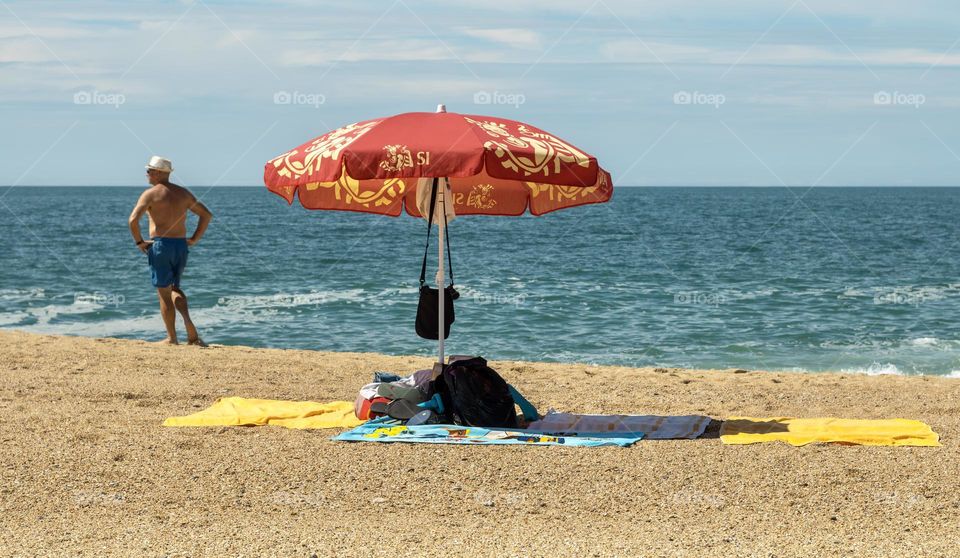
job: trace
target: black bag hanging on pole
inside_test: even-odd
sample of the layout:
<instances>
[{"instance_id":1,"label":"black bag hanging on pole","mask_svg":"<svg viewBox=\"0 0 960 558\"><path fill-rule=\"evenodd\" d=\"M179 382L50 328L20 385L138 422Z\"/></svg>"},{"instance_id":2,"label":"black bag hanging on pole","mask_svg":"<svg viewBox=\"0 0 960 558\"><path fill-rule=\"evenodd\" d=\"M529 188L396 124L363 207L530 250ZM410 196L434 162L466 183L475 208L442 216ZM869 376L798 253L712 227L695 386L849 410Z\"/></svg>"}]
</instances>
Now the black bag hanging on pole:
<instances>
[{"instance_id":1,"label":"black bag hanging on pole","mask_svg":"<svg viewBox=\"0 0 960 558\"><path fill-rule=\"evenodd\" d=\"M425 339L438 340L439 290L425 285L426 269L427 258L439 180L437 177L433 179L428 221L427 236L420 277L420 289L416 320L416 334ZM459 298L459 294L454 287L454 279L448 229L445 237L446 243L448 266L450 270L450 285L445 287L444 300L444 339L449 337L450 328L455 319L453 300ZM444 221L447 230L446 211L444 210Z\"/></svg>"}]
</instances>

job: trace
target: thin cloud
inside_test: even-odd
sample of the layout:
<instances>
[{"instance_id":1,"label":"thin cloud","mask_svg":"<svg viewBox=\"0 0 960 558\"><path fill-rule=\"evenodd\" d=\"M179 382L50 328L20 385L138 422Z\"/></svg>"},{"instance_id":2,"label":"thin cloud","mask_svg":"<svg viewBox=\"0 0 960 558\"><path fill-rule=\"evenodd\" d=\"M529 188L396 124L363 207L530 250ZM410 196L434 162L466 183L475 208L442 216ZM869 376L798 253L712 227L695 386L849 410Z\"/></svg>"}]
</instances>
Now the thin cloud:
<instances>
[{"instance_id":1,"label":"thin cloud","mask_svg":"<svg viewBox=\"0 0 960 558\"><path fill-rule=\"evenodd\" d=\"M648 44L666 64L748 65L827 66L846 64L860 65L861 61L871 66L928 66L935 63L943 67L960 65L960 53L945 55L941 52L914 48L890 48L864 49L855 56L846 49L802 44L771 44L761 45L754 49L746 57L741 57L742 52L732 48L714 48L705 46L679 43L661 43L652 42ZM636 41L619 40L608 42L601 47L601 52L606 61L618 63L659 63L646 47Z\"/></svg>"},{"instance_id":2,"label":"thin cloud","mask_svg":"<svg viewBox=\"0 0 960 558\"><path fill-rule=\"evenodd\" d=\"M338 62L393 61L434 61L455 59L454 54L436 41L416 39L406 39L402 40L368 40L355 45L352 41L327 41L312 48L303 48L287 50L281 54L280 61L285 66L293 67L326 65Z\"/></svg>"},{"instance_id":3,"label":"thin cloud","mask_svg":"<svg viewBox=\"0 0 960 558\"><path fill-rule=\"evenodd\" d=\"M42 63L55 62L56 58L46 50L38 47L36 39L31 37L21 37L14 39L4 39L0 40L0 63Z\"/></svg>"},{"instance_id":4,"label":"thin cloud","mask_svg":"<svg viewBox=\"0 0 960 558\"><path fill-rule=\"evenodd\" d=\"M470 29L463 29L463 33L468 36L482 39L514 48L525 49L538 49L542 48L543 42L540 34L530 29L516 28L504 28Z\"/></svg>"}]
</instances>

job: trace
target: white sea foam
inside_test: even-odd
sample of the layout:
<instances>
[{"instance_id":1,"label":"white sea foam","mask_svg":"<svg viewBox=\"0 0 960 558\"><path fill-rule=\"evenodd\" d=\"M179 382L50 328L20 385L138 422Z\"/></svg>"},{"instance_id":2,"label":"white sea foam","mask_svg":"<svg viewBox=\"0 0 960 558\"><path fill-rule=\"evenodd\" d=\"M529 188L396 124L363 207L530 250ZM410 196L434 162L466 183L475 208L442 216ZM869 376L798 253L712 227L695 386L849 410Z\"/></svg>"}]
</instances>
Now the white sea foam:
<instances>
[{"instance_id":1,"label":"white sea foam","mask_svg":"<svg viewBox=\"0 0 960 558\"><path fill-rule=\"evenodd\" d=\"M776 289L770 288L761 288L753 291L741 291L733 290L721 291L721 295L727 298L727 300L751 300L759 298L771 296L776 292Z\"/></svg>"},{"instance_id":2,"label":"white sea foam","mask_svg":"<svg viewBox=\"0 0 960 558\"><path fill-rule=\"evenodd\" d=\"M45 297L45 292L43 288L20 289L13 288L15 289L0 289L0 300L14 302L22 302L31 300L44 299Z\"/></svg>"},{"instance_id":3,"label":"white sea foam","mask_svg":"<svg viewBox=\"0 0 960 558\"><path fill-rule=\"evenodd\" d=\"M416 293L419 293L419 287L404 287L400 288L387 289L374 294L369 297L364 302L373 306L390 306L403 301L413 301L417 300Z\"/></svg>"},{"instance_id":4,"label":"white sea foam","mask_svg":"<svg viewBox=\"0 0 960 558\"><path fill-rule=\"evenodd\" d=\"M909 304L914 305L934 301L942 300L950 296L956 295L960 290L960 282L943 285L917 285L883 286L864 288L848 288L837 298L873 297L875 304Z\"/></svg>"},{"instance_id":5,"label":"white sea foam","mask_svg":"<svg viewBox=\"0 0 960 558\"><path fill-rule=\"evenodd\" d=\"M15 326L20 330L37 333L102 337L127 336L133 335L154 336L162 334L164 328L158 309L140 316L93 321L83 321L63 323L52 323L48 320L22 326ZM210 308L191 308L191 317L201 331L239 324L274 323L294 318L293 317L278 315L277 309L263 308L252 309L243 307L216 305Z\"/></svg>"},{"instance_id":6,"label":"white sea foam","mask_svg":"<svg viewBox=\"0 0 960 558\"><path fill-rule=\"evenodd\" d=\"M854 288L848 288L839 296L846 297L850 297L871 296L867 292L860 289Z\"/></svg>"},{"instance_id":7,"label":"white sea foam","mask_svg":"<svg viewBox=\"0 0 960 558\"><path fill-rule=\"evenodd\" d=\"M830 294L835 291L828 288L807 288L809 289L785 290L782 293L786 296L806 298L813 297L818 297Z\"/></svg>"},{"instance_id":8,"label":"white sea foam","mask_svg":"<svg viewBox=\"0 0 960 558\"><path fill-rule=\"evenodd\" d=\"M281 309L294 309L304 307L312 307L336 303L361 303L376 306L389 306L405 300L412 301L416 300L415 294L419 291L418 287L402 287L371 291L358 288L341 290L319 291L313 291L301 293L281 293L270 295L237 295L222 297L217 301L217 306L247 311L275 311Z\"/></svg>"},{"instance_id":9,"label":"white sea foam","mask_svg":"<svg viewBox=\"0 0 960 558\"><path fill-rule=\"evenodd\" d=\"M0 313L0 326L12 326L31 321L31 325L47 325L61 315L76 315L92 313L105 308L95 300L90 298L77 297L71 304L51 304L43 306L27 307L10 312ZM0 292L0 297L7 301L18 302L26 302L46 299L43 289L5 289Z\"/></svg>"},{"instance_id":10,"label":"white sea foam","mask_svg":"<svg viewBox=\"0 0 960 558\"><path fill-rule=\"evenodd\" d=\"M956 370L952 371L947 374L908 374L902 371L895 365L891 363L882 364L876 362L865 368L858 367L846 369L842 369L840 372L858 374L863 374L873 376L886 375L909 376L915 376L922 375L934 377L953 378L960 378L960 370Z\"/></svg>"},{"instance_id":11,"label":"white sea foam","mask_svg":"<svg viewBox=\"0 0 960 558\"><path fill-rule=\"evenodd\" d=\"M731 344L730 347L737 347L748 348L759 347L767 345L767 343L762 341L756 341L744 340Z\"/></svg>"},{"instance_id":12,"label":"white sea foam","mask_svg":"<svg viewBox=\"0 0 960 558\"><path fill-rule=\"evenodd\" d=\"M883 363L875 362L866 367L858 367L841 369L841 372L849 373L862 374L873 376L880 375L904 375L897 366L891 363Z\"/></svg>"},{"instance_id":13,"label":"white sea foam","mask_svg":"<svg viewBox=\"0 0 960 558\"><path fill-rule=\"evenodd\" d=\"M25 312L10 312L6 313L0 313L0 326L9 326L18 324L29 318L29 314Z\"/></svg>"},{"instance_id":14,"label":"white sea foam","mask_svg":"<svg viewBox=\"0 0 960 558\"><path fill-rule=\"evenodd\" d=\"M90 293L80 292L74 292L71 304L48 304L41 306L36 305L63 297L47 297L44 289L38 288L30 289L0 289L0 299L7 303L11 303L17 309L0 315L0 326L16 325L25 322L42 325L51 323L61 316L68 315L78 315L94 313L102 310L107 306L117 307L125 301L123 295L94 292Z\"/></svg>"},{"instance_id":15,"label":"white sea foam","mask_svg":"<svg viewBox=\"0 0 960 558\"><path fill-rule=\"evenodd\" d=\"M940 340L934 337L921 337L910 340L910 345L921 347L925 347L936 346L941 344Z\"/></svg>"},{"instance_id":16,"label":"white sea foam","mask_svg":"<svg viewBox=\"0 0 960 558\"><path fill-rule=\"evenodd\" d=\"M104 306L88 300L80 299L71 304L61 305L54 304L41 307L31 308L26 309L25 312L36 318L38 324L42 325L47 324L59 316L64 315L75 315L96 312L103 309Z\"/></svg>"},{"instance_id":17,"label":"white sea foam","mask_svg":"<svg viewBox=\"0 0 960 558\"><path fill-rule=\"evenodd\" d=\"M112 337L151 332L163 332L163 324L158 311L155 315L130 318L122 318L91 322L52 323L38 323L23 326L19 326L15 329L35 333L66 335L74 335L98 337Z\"/></svg>"},{"instance_id":18,"label":"white sea foam","mask_svg":"<svg viewBox=\"0 0 960 558\"><path fill-rule=\"evenodd\" d=\"M960 370L954 370L946 374L935 372L920 372L916 368L906 371L902 370L895 363L875 361L867 366L855 366L838 369L840 373L859 374L871 376L891 375L900 376L922 376L956 378L960 378ZM942 350L956 345L958 341L946 341L935 338L920 338L911 340L909 345L924 348L937 346ZM802 368L781 368L775 371L796 372L810 372ZM834 371L837 369L831 369L827 371ZM913 368L908 365L908 369Z\"/></svg>"},{"instance_id":19,"label":"white sea foam","mask_svg":"<svg viewBox=\"0 0 960 558\"><path fill-rule=\"evenodd\" d=\"M927 286L908 286L884 288L879 288L875 290L874 299L876 303L892 302L897 303L918 304L922 303L942 300L948 297L956 295L960 290L960 284L947 284L949 285Z\"/></svg>"},{"instance_id":20,"label":"white sea foam","mask_svg":"<svg viewBox=\"0 0 960 558\"><path fill-rule=\"evenodd\" d=\"M363 289L349 289L333 291L316 291L304 293L280 293L273 295L239 295L220 298L214 306L206 308L194 306L191 310L191 315L200 330L243 324L270 323L295 319L294 315L284 310L315 306L337 302L362 302L376 304L392 304L404 297L409 297L418 291L415 287L365 293ZM0 326L11 326L21 330L38 333L95 336L101 337L152 334L164 330L158 311L136 317L116 318L94 321L78 321L58 324L56 318L60 316L90 313L102 310L103 306L81 296L71 305L51 305L14 312L0 314Z\"/></svg>"},{"instance_id":21,"label":"white sea foam","mask_svg":"<svg viewBox=\"0 0 960 558\"><path fill-rule=\"evenodd\" d=\"M263 309L292 308L302 306L311 306L341 301L358 302L363 301L364 289L349 289L340 291L313 291L305 293L279 293L271 295L235 295L219 298L217 305L236 308L253 309Z\"/></svg>"}]
</instances>

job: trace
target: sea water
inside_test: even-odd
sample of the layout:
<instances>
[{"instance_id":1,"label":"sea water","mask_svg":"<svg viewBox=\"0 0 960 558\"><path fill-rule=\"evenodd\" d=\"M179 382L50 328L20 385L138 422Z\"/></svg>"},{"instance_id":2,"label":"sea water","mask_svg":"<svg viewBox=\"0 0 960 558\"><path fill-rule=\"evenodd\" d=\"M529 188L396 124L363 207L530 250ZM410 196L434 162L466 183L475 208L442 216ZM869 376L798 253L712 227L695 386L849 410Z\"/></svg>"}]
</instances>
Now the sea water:
<instances>
[{"instance_id":1,"label":"sea water","mask_svg":"<svg viewBox=\"0 0 960 558\"><path fill-rule=\"evenodd\" d=\"M447 353L480 354L488 358L654 366L952 375L960 369L960 189L948 188L618 188L611 203L577 208L538 217L462 217L450 224L456 286L460 292ZM191 250L183 284L196 322L207 342L236 345L428 355L436 351L435 343L418 338L413 330L426 222L412 218L304 210L256 187L192 188L216 215L204 239ZM0 192L0 327L33 332L156 340L164 334L145 256L136 249L125 223L142 187L17 187ZM434 279L436 245L429 249L428 280Z\"/></svg>"}]
</instances>

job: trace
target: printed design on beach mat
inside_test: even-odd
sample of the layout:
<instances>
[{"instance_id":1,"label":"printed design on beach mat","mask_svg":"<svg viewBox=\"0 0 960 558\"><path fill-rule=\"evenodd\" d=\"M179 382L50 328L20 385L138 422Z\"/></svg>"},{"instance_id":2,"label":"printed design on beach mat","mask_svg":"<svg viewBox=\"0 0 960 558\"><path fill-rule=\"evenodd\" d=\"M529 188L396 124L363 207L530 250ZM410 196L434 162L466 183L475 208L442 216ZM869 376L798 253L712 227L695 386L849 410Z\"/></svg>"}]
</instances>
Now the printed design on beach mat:
<instances>
[{"instance_id":1,"label":"printed design on beach mat","mask_svg":"<svg viewBox=\"0 0 960 558\"><path fill-rule=\"evenodd\" d=\"M378 428L372 432L362 435L366 438L380 438L400 435L403 432L407 431L407 426L383 427Z\"/></svg>"},{"instance_id":2,"label":"printed design on beach mat","mask_svg":"<svg viewBox=\"0 0 960 558\"><path fill-rule=\"evenodd\" d=\"M490 184L478 184L473 186L472 190L468 195L466 205L472 207L483 210L491 209L497 205L496 201L493 197L494 186Z\"/></svg>"},{"instance_id":3,"label":"printed design on beach mat","mask_svg":"<svg viewBox=\"0 0 960 558\"><path fill-rule=\"evenodd\" d=\"M414 167L413 160L410 150L404 145L387 145L382 148L386 151L384 160L381 161L379 165L381 169L397 172L405 168L410 168Z\"/></svg>"},{"instance_id":4,"label":"printed design on beach mat","mask_svg":"<svg viewBox=\"0 0 960 558\"><path fill-rule=\"evenodd\" d=\"M337 441L366 442L389 442L476 445L508 445L589 447L616 446L624 447L634 444L643 437L643 433L599 433L588 436L573 435L567 436L551 432L532 432L525 430L491 429L479 427L467 427L447 424L406 426L397 424L389 419L375 419L334 437Z\"/></svg>"},{"instance_id":5,"label":"printed design on beach mat","mask_svg":"<svg viewBox=\"0 0 960 558\"><path fill-rule=\"evenodd\" d=\"M330 132L313 140L305 149L302 156L296 148L269 161L278 169L277 174L285 178L298 178L305 175L309 176L317 172L324 158L334 160L340 158L341 151L369 131L381 121L376 120L363 123L354 123Z\"/></svg>"},{"instance_id":6,"label":"printed design on beach mat","mask_svg":"<svg viewBox=\"0 0 960 558\"><path fill-rule=\"evenodd\" d=\"M564 444L565 440L561 437L536 433L527 433L518 431L498 430L490 430L479 428L467 428L438 425L432 427L411 429L406 426L382 426L369 433L362 434L363 438L378 439L402 437L406 436L411 438L427 436L435 438L447 438L451 440L458 440L469 443L486 443L492 441L512 440L525 443L537 443Z\"/></svg>"},{"instance_id":7,"label":"printed design on beach mat","mask_svg":"<svg viewBox=\"0 0 960 558\"><path fill-rule=\"evenodd\" d=\"M322 188L333 189L336 201L343 201L348 205L355 203L369 209L371 202L375 207L388 206L398 202L406 190L406 184L402 179L394 178L384 180L379 188L374 190L362 190L360 181L350 177L344 172L336 182L312 182L305 185L306 190L310 191Z\"/></svg>"},{"instance_id":8,"label":"printed design on beach mat","mask_svg":"<svg viewBox=\"0 0 960 558\"><path fill-rule=\"evenodd\" d=\"M550 134L532 131L523 124L517 126L516 134L509 130L506 124L490 121L478 121L464 116L466 121L480 127L493 139L486 142L483 147L493 152L500 160L503 167L528 176L542 173L544 177L561 173L564 165L578 165L585 168L590 167L590 157L572 146ZM515 153L514 150L523 150L523 153Z\"/></svg>"}]
</instances>

